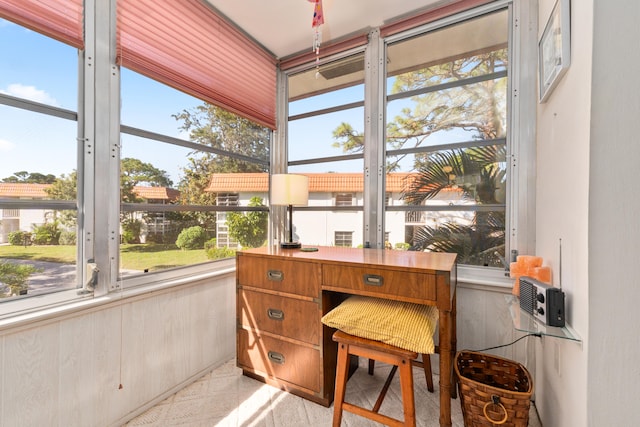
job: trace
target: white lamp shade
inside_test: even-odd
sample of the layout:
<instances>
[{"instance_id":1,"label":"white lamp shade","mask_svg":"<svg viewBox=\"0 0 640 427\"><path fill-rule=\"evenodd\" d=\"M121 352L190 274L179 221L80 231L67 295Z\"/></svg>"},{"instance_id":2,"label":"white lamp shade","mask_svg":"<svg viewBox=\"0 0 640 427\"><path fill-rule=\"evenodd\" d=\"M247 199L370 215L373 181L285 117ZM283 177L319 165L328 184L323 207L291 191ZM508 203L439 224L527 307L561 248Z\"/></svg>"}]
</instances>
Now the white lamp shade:
<instances>
[{"instance_id":1,"label":"white lamp shade","mask_svg":"<svg viewBox=\"0 0 640 427\"><path fill-rule=\"evenodd\" d=\"M275 174L271 176L271 188L270 205L281 205L304 206L308 204L309 184L308 176L295 174Z\"/></svg>"}]
</instances>

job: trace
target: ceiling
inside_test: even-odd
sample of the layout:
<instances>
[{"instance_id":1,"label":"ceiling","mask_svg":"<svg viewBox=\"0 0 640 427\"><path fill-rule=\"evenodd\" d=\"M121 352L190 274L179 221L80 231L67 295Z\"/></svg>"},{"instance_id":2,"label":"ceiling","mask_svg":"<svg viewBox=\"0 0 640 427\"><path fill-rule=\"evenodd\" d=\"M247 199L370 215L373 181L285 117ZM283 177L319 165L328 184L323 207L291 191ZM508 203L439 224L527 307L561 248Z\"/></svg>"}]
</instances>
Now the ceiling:
<instances>
[{"instance_id":1,"label":"ceiling","mask_svg":"<svg viewBox=\"0 0 640 427\"><path fill-rule=\"evenodd\" d=\"M281 58L312 49L313 36L312 21L314 4L308 0L206 0L214 7L277 57ZM453 3L458 0L323 0L324 23L321 27L322 39L321 43L326 44L353 34L361 34L403 16L409 15L413 12L421 11L445 4Z\"/></svg>"}]
</instances>

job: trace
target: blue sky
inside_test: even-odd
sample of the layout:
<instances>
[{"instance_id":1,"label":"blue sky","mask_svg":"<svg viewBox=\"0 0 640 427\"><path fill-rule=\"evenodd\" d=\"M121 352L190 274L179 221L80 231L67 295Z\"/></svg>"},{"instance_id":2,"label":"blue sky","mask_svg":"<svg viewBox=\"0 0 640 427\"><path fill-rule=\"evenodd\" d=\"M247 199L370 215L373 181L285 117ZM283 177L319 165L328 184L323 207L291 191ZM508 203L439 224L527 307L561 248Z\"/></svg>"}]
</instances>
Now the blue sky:
<instances>
[{"instance_id":1,"label":"blue sky","mask_svg":"<svg viewBox=\"0 0 640 427\"><path fill-rule=\"evenodd\" d=\"M0 60L0 92L77 112L77 94L78 58L76 49L4 20L0 20L0 50L3 54ZM58 176L69 173L77 168L76 122L0 105L0 180L22 170ZM188 135L181 134L180 123L171 116L201 104L199 100L123 68L121 72L121 123L142 129L188 140ZM289 128L289 159L293 160L342 155L342 149L332 147L334 129L342 122L350 123L357 131L362 132L364 127L363 107L291 122ZM121 138L122 156L137 158L167 172L176 186L180 178L181 168L187 166L188 149L133 137L123 134ZM364 87L360 85L295 102L290 105L292 115L334 105L364 100ZM337 171L362 172L363 160L326 163L290 168L295 172L318 172ZM403 103L395 101L390 107L389 115L396 115Z\"/></svg>"},{"instance_id":2,"label":"blue sky","mask_svg":"<svg viewBox=\"0 0 640 427\"><path fill-rule=\"evenodd\" d=\"M0 20L0 50L3 54L0 60L0 92L77 112L78 57L76 49L4 20ZM49 117L45 115L0 105L0 179L22 170L58 176L69 173L76 168L76 150L77 126L75 121ZM179 123L170 116L200 104L199 100L157 83L127 70L123 70L121 83L122 101L121 117L124 124L176 137L186 137L179 132ZM151 161L155 166L168 172L176 183L178 179L180 164L176 161L178 153L181 161L186 157L186 150L155 143L152 151L147 148L149 144L137 138L122 136L123 156L136 157L144 161ZM143 159L153 152L154 158Z\"/></svg>"},{"instance_id":3,"label":"blue sky","mask_svg":"<svg viewBox=\"0 0 640 427\"><path fill-rule=\"evenodd\" d=\"M54 43L33 32L13 24L0 20L0 50L3 54L0 60L0 92L7 94L61 107L75 111L77 102L77 90L69 87L69 74L77 75L77 66L70 67L77 55L74 50L56 42ZM70 172L69 167L74 168L75 157L75 132L75 124L66 120L48 118L40 114L28 113L4 106L0 106L0 178L7 177L17 171L26 170L30 172L55 173ZM72 151L52 141L63 141L73 138L68 144ZM33 47L40 41L40 55L33 55Z\"/></svg>"},{"instance_id":4,"label":"blue sky","mask_svg":"<svg viewBox=\"0 0 640 427\"><path fill-rule=\"evenodd\" d=\"M77 112L77 90L78 62L76 49L4 20L0 20L0 50L3 54L0 64L0 92ZM0 180L22 170L58 176L69 173L76 168L76 122L0 105ZM121 72L121 93L122 101L121 120L123 124L171 136L189 139L178 130L180 124L171 116L201 104L201 101L123 68ZM289 138L291 159L333 156L342 154L342 149L331 148L333 129L342 121L351 123L357 130L362 131L363 109L359 108L327 116L292 123ZM135 157L168 172L175 185L179 181L181 168L186 166L187 149L122 135L122 157ZM357 86L326 95L304 100L293 104L291 114L318 109L317 105L329 105L363 99L363 87ZM362 171L362 160L298 167L297 171Z\"/></svg>"}]
</instances>

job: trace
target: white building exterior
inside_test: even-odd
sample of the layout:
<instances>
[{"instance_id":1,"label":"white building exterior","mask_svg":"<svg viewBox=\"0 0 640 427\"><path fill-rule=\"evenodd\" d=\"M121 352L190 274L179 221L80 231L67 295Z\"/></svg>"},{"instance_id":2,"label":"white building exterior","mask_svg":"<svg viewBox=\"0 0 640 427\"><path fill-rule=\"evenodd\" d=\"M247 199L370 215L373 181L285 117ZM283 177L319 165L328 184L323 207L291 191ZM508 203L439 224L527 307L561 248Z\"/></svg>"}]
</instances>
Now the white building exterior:
<instances>
[{"instance_id":1,"label":"white building exterior","mask_svg":"<svg viewBox=\"0 0 640 427\"><path fill-rule=\"evenodd\" d=\"M19 231L32 232L34 228L42 225L51 220L54 213L52 209L0 209L0 244L9 243L9 233ZM0 199L44 200L50 198L46 190L52 184L18 183L0 183ZM179 191L171 188L159 187L135 186L134 191L138 197L142 198L149 203L170 203L179 197ZM164 214L160 212L149 226L155 229L160 228L167 222L163 220Z\"/></svg>"},{"instance_id":2,"label":"white building exterior","mask_svg":"<svg viewBox=\"0 0 640 427\"><path fill-rule=\"evenodd\" d=\"M39 226L45 223L47 216L52 212L42 209L27 210L25 209L0 209L0 244L8 243L9 233L16 231L32 231L34 226ZM13 199L27 199L31 200L38 199L45 199L47 195L44 189L50 186L49 184L17 183L0 183L0 198Z\"/></svg>"},{"instance_id":3,"label":"white building exterior","mask_svg":"<svg viewBox=\"0 0 640 427\"><path fill-rule=\"evenodd\" d=\"M338 246L358 247L363 245L363 192L364 178L362 174L354 173L301 173L309 178L309 196L308 205L303 208L293 208L293 216L294 240L298 240L307 245ZM261 198L264 204L268 206L268 175L264 173L229 173L227 174L214 174L206 191L217 193L225 205L232 197L236 200L237 206L247 206L253 197ZM406 242L407 225L427 225L426 215L420 212L387 211L385 215L385 240L393 247ZM386 206L403 206L402 191L407 180L412 178L412 174L404 173L389 173L386 178ZM454 202L459 205L461 201L461 191L442 191L437 197L429 201L429 204L442 205ZM236 243L225 239L227 235L226 216L222 213L218 215L217 233L219 246L224 246L226 241L233 247ZM452 217L451 213L430 213L431 222L435 218ZM464 214L457 221L468 222Z\"/></svg>"}]
</instances>

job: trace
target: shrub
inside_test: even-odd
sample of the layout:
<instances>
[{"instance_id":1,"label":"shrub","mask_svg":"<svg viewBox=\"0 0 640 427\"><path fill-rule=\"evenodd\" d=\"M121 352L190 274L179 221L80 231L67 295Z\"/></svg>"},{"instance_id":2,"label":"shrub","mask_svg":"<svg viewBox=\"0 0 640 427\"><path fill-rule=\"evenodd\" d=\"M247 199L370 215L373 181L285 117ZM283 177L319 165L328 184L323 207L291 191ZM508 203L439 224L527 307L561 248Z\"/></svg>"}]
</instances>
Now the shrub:
<instances>
[{"instance_id":1,"label":"shrub","mask_svg":"<svg viewBox=\"0 0 640 427\"><path fill-rule=\"evenodd\" d=\"M235 256L236 250L231 248L225 247L220 248L212 247L206 250L207 258L213 260L226 258L230 258Z\"/></svg>"},{"instance_id":2,"label":"shrub","mask_svg":"<svg viewBox=\"0 0 640 427\"><path fill-rule=\"evenodd\" d=\"M216 238L212 238L205 242L204 247L205 251L207 251L213 248L216 248L217 244L217 240Z\"/></svg>"},{"instance_id":3,"label":"shrub","mask_svg":"<svg viewBox=\"0 0 640 427\"><path fill-rule=\"evenodd\" d=\"M165 243L163 237L164 236L160 233L149 233L151 234L147 234L145 241L146 244L155 243L160 244Z\"/></svg>"},{"instance_id":4,"label":"shrub","mask_svg":"<svg viewBox=\"0 0 640 427\"><path fill-rule=\"evenodd\" d=\"M37 269L32 265L14 264L4 261L0 261L0 283L8 287L10 291L10 295L20 295L22 291L26 292L28 288L27 281L30 275L41 270Z\"/></svg>"},{"instance_id":5,"label":"shrub","mask_svg":"<svg viewBox=\"0 0 640 427\"><path fill-rule=\"evenodd\" d=\"M206 233L204 229L200 226L194 226L182 230L179 235L175 243L179 248L185 250L202 249L206 240Z\"/></svg>"},{"instance_id":6,"label":"shrub","mask_svg":"<svg viewBox=\"0 0 640 427\"><path fill-rule=\"evenodd\" d=\"M239 242L242 247L261 247L266 241L268 233L268 212L264 211L252 211L244 213L236 212L228 212L226 218L230 236ZM249 203L250 207L259 207L264 206L262 198L257 197L252 197Z\"/></svg>"},{"instance_id":7,"label":"shrub","mask_svg":"<svg viewBox=\"0 0 640 427\"><path fill-rule=\"evenodd\" d=\"M10 235L8 237L10 245L21 246L26 246L32 244L32 233L23 231L15 231L8 234Z\"/></svg>"},{"instance_id":8,"label":"shrub","mask_svg":"<svg viewBox=\"0 0 640 427\"><path fill-rule=\"evenodd\" d=\"M140 237L142 226L142 221L135 219L126 219L122 221L122 242L128 244L140 243Z\"/></svg>"},{"instance_id":9,"label":"shrub","mask_svg":"<svg viewBox=\"0 0 640 427\"><path fill-rule=\"evenodd\" d=\"M60 235L59 242L60 245L71 245L71 246L76 244L76 232L74 231L62 231Z\"/></svg>"},{"instance_id":10,"label":"shrub","mask_svg":"<svg viewBox=\"0 0 640 427\"><path fill-rule=\"evenodd\" d=\"M39 226L33 226L34 230L33 243L37 245L58 245L61 233L61 231L58 226L56 222L46 223Z\"/></svg>"}]
</instances>

